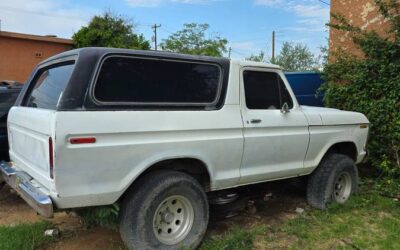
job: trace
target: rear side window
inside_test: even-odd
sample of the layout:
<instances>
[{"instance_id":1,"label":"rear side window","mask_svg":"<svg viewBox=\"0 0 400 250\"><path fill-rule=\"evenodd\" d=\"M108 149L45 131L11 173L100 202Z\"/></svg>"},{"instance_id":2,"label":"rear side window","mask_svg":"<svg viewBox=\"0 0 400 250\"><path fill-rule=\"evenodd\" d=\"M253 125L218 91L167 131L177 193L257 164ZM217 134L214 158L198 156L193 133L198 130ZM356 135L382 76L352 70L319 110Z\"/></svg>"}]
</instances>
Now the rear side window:
<instances>
[{"instance_id":1,"label":"rear side window","mask_svg":"<svg viewBox=\"0 0 400 250\"><path fill-rule=\"evenodd\" d=\"M293 107L293 103L289 93L284 83L279 74L273 72L253 71L246 70L243 74L245 92L246 104L247 108L252 109L281 109L284 103L288 104L290 109Z\"/></svg>"},{"instance_id":2,"label":"rear side window","mask_svg":"<svg viewBox=\"0 0 400 250\"><path fill-rule=\"evenodd\" d=\"M30 107L38 108L55 110L57 109L57 105L62 94L68 83L74 67L74 63L61 64L63 65L52 66L39 70L39 71L32 82L26 97L25 106Z\"/></svg>"},{"instance_id":3,"label":"rear side window","mask_svg":"<svg viewBox=\"0 0 400 250\"><path fill-rule=\"evenodd\" d=\"M200 105L217 103L221 86L221 70L217 65L189 62L161 60L162 59L151 59L120 57L109 57L104 61L100 70L94 90L94 97L101 102L122 104L120 103L149 105L153 104Z\"/></svg>"}]
</instances>

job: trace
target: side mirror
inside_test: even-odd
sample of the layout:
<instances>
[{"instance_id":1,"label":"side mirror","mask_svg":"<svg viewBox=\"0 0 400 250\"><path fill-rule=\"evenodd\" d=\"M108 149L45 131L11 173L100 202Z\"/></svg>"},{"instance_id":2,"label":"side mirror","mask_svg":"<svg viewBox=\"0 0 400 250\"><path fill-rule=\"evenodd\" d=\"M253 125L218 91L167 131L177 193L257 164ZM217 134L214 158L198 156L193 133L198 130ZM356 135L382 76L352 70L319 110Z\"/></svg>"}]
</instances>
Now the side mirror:
<instances>
[{"instance_id":1,"label":"side mirror","mask_svg":"<svg viewBox=\"0 0 400 250\"><path fill-rule=\"evenodd\" d=\"M290 109L288 103L285 102L282 106L281 111L282 114L285 114L290 112Z\"/></svg>"}]
</instances>

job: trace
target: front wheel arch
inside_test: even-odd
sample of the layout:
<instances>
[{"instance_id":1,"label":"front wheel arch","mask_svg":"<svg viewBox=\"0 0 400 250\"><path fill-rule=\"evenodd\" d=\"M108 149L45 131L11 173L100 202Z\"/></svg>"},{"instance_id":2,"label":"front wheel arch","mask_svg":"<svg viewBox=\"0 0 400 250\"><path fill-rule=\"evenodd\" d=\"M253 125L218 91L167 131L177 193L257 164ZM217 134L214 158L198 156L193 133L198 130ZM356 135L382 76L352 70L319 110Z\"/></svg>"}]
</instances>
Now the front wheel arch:
<instances>
[{"instance_id":1,"label":"front wheel arch","mask_svg":"<svg viewBox=\"0 0 400 250\"><path fill-rule=\"evenodd\" d=\"M357 147L355 143L351 141L344 141L340 142L336 142L331 145L327 148L325 152L319 160L318 163L318 167L324 159L328 156L335 153L345 155L349 157L355 162L357 161L358 150ZM317 168L313 170L315 171Z\"/></svg>"}]
</instances>

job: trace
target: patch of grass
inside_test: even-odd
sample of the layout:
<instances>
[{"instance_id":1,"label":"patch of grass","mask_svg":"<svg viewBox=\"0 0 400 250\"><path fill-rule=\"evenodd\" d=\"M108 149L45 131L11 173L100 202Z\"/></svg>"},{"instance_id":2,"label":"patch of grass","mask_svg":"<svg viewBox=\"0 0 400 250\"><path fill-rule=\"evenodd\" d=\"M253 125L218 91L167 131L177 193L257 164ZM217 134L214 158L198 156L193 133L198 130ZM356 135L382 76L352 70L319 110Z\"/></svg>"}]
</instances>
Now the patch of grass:
<instances>
[{"instance_id":1,"label":"patch of grass","mask_svg":"<svg viewBox=\"0 0 400 250\"><path fill-rule=\"evenodd\" d=\"M297 248L324 249L348 248L363 249L400 249L400 205L398 201L380 196L375 193L370 193L354 197L349 202L344 205L334 204L325 211L320 211L314 210L305 216L299 217L288 222L281 229L282 232L296 236L298 242L292 247Z\"/></svg>"},{"instance_id":2,"label":"patch of grass","mask_svg":"<svg viewBox=\"0 0 400 250\"><path fill-rule=\"evenodd\" d=\"M237 227L234 228L224 235L213 237L207 240L201 245L200 250L213 250L217 249L224 250L249 250L253 249L254 245L254 241L257 234L259 234L263 231L263 227L259 227L255 229L247 230Z\"/></svg>"},{"instance_id":3,"label":"patch of grass","mask_svg":"<svg viewBox=\"0 0 400 250\"><path fill-rule=\"evenodd\" d=\"M312 210L287 221L280 225L273 227L258 224L252 229L235 228L224 235L212 237L203 244L201 249L205 250L214 249L227 249L231 250L238 249L400 249L400 202L393 199L381 196L376 191L364 190L361 194L356 196L343 205L335 204L330 206L326 211Z\"/></svg>"},{"instance_id":4,"label":"patch of grass","mask_svg":"<svg viewBox=\"0 0 400 250\"><path fill-rule=\"evenodd\" d=\"M77 214L82 217L83 220L88 228L89 228L97 226L103 226L111 229L115 229L115 231L118 227L118 217L120 208L119 204L116 203L108 206L91 207L79 209L76 210Z\"/></svg>"},{"instance_id":5,"label":"patch of grass","mask_svg":"<svg viewBox=\"0 0 400 250\"><path fill-rule=\"evenodd\" d=\"M12 227L0 226L0 249L5 250L16 250L14 249L23 250L36 249L44 244L52 241L52 238L44 236L44 232L52 226L49 222L38 222L40 223L28 224L23 224L17 225Z\"/></svg>"}]
</instances>

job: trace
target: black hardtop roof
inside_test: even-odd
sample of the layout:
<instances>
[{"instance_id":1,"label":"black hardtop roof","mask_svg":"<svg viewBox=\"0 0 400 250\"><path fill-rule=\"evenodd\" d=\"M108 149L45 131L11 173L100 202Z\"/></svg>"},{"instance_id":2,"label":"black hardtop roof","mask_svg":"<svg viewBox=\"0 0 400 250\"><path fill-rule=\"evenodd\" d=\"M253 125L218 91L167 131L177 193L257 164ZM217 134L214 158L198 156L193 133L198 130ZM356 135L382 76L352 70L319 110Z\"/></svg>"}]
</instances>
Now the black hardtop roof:
<instances>
[{"instance_id":1,"label":"black hardtop roof","mask_svg":"<svg viewBox=\"0 0 400 250\"><path fill-rule=\"evenodd\" d=\"M231 60L227 58L221 58L208 56L190 55L171 52L164 51L144 50L122 49L116 48L94 47L88 47L84 48L76 49L60 53L47 59L39 64L44 64L58 59L62 59L62 58L76 55L79 56L82 54L91 55L95 55L100 58L105 55L110 54L117 54L134 55L154 57L161 57L166 58L187 60L212 62L221 63L227 63Z\"/></svg>"},{"instance_id":2,"label":"black hardtop roof","mask_svg":"<svg viewBox=\"0 0 400 250\"><path fill-rule=\"evenodd\" d=\"M57 107L57 111L79 110L83 109L90 110L102 110L106 109L113 110L135 110L139 108L148 109L159 109L159 106L139 106L135 104L129 105L122 104L120 105L104 105L96 103L90 96L92 94L88 90L92 86L91 84L95 81L96 73L100 66L100 61L104 58L110 55L114 55L144 57L164 60L177 60L216 64L221 67L223 91L222 91L217 105L212 106L186 107L165 106L166 109L185 109L189 110L202 109L216 109L222 107L225 99L229 76L230 64L231 60L227 58L221 58L205 56L190 55L159 51L122 49L95 47L84 48L67 51L56 55L45 60L36 67L28 82L23 89L21 94L15 105L22 105L23 99L27 92L29 87L33 84L38 71L49 66L70 61L72 57L76 60L74 69Z\"/></svg>"}]
</instances>

